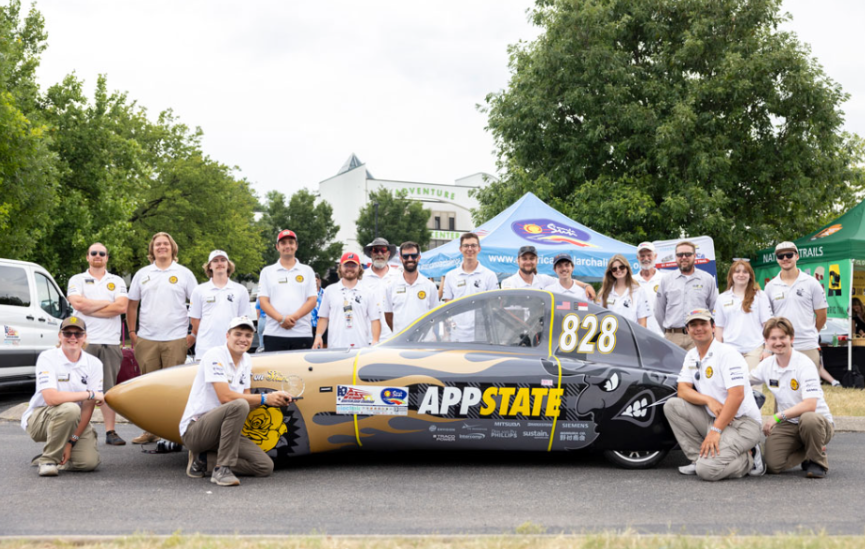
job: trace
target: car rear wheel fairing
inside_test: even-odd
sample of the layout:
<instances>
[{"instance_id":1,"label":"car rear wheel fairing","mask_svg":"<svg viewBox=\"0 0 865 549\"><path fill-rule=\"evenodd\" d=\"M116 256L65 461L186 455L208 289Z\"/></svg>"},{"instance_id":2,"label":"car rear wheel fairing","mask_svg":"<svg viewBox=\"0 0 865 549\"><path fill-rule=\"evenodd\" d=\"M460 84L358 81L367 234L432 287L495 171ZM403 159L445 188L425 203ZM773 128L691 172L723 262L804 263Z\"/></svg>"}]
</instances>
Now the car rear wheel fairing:
<instances>
[{"instance_id":1,"label":"car rear wheel fairing","mask_svg":"<svg viewBox=\"0 0 865 549\"><path fill-rule=\"evenodd\" d=\"M667 454L670 450L643 451L626 451L612 450L604 451L605 458L618 467L626 469L646 469L655 467Z\"/></svg>"}]
</instances>

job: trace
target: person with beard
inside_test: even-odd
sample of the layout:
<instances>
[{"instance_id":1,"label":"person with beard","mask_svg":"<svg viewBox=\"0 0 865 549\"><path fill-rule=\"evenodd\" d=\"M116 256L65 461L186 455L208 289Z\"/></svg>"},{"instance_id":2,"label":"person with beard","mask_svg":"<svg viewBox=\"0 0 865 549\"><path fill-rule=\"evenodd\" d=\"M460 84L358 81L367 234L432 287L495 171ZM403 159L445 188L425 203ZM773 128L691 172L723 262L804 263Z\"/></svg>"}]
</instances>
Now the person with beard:
<instances>
[{"instance_id":1,"label":"person with beard","mask_svg":"<svg viewBox=\"0 0 865 549\"><path fill-rule=\"evenodd\" d=\"M391 245L385 238L377 237L371 243L364 247L364 253L373 260L370 267L363 276L362 284L377 292L377 305L382 312L381 321L381 339L385 340L393 334L385 320L384 313L384 303L387 292L391 286L400 276L399 269L391 268L388 263L397 253L396 245Z\"/></svg>"},{"instance_id":2,"label":"person with beard","mask_svg":"<svg viewBox=\"0 0 865 549\"><path fill-rule=\"evenodd\" d=\"M561 253L554 257L554 269L558 276L557 280L543 289L556 293L566 295L572 299L581 300L590 300L585 289L576 282L572 277L574 267L572 255L565 253ZM593 297L594 291L592 287Z\"/></svg>"},{"instance_id":3,"label":"person with beard","mask_svg":"<svg viewBox=\"0 0 865 549\"><path fill-rule=\"evenodd\" d=\"M685 319L689 311L699 309L714 310L718 294L714 277L706 272L695 268L696 256L696 245L688 241L680 241L676 247L676 260L679 272L666 275L660 282L654 314L659 326L663 328L666 339L686 350L692 349L694 344L685 326Z\"/></svg>"},{"instance_id":4,"label":"person with beard","mask_svg":"<svg viewBox=\"0 0 865 549\"><path fill-rule=\"evenodd\" d=\"M517 260L518 270L515 274L503 280L501 284L501 289L543 288L555 282L554 278L544 274L537 274L538 255L534 246L527 245L520 248L518 254Z\"/></svg>"},{"instance_id":5,"label":"person with beard","mask_svg":"<svg viewBox=\"0 0 865 549\"><path fill-rule=\"evenodd\" d=\"M209 349L223 344L228 325L233 318L249 315L249 293L246 287L229 279L235 270L235 265L228 257L227 252L220 250L214 250L209 255L208 262L202 266L210 280L200 285L194 290L190 301L189 314L192 331L192 335L196 337L195 358L199 361Z\"/></svg>"},{"instance_id":6,"label":"person with beard","mask_svg":"<svg viewBox=\"0 0 865 549\"><path fill-rule=\"evenodd\" d=\"M216 451L216 456L211 481L220 486L235 486L240 484L234 473L262 477L271 475L274 463L256 443L241 434L250 409L262 406L282 407L292 403L292 397L284 391L251 394L251 360L246 351L250 348L255 332L254 322L244 315L229 320L225 343L207 351L197 367L197 372L178 428L184 445L190 450L186 473L190 478L203 478L208 470L208 453Z\"/></svg>"},{"instance_id":7,"label":"person with beard","mask_svg":"<svg viewBox=\"0 0 865 549\"><path fill-rule=\"evenodd\" d=\"M623 255L615 254L610 260L604 276L601 290L597 300L600 305L646 328L646 319L650 313L650 307L641 286L634 281L629 263Z\"/></svg>"},{"instance_id":8,"label":"person with beard","mask_svg":"<svg viewBox=\"0 0 865 549\"><path fill-rule=\"evenodd\" d=\"M436 285L418 272L418 264L421 256L418 243L407 241L400 246L400 257L403 267L403 275L392 284L386 292L384 309L386 322L394 333L398 333L410 325L419 317L438 306L439 302Z\"/></svg>"},{"instance_id":9,"label":"person with beard","mask_svg":"<svg viewBox=\"0 0 865 549\"><path fill-rule=\"evenodd\" d=\"M328 330L328 348L362 348L379 343L381 328L381 313L377 304L378 294L359 282L363 275L358 254L347 252L341 257L339 270L341 278L339 282L329 285L325 290L319 311L318 325L312 349L321 349L323 345L323 333Z\"/></svg>"},{"instance_id":10,"label":"person with beard","mask_svg":"<svg viewBox=\"0 0 865 549\"><path fill-rule=\"evenodd\" d=\"M639 276L635 277L637 281L643 289L646 297L650 306L650 314L647 320L647 328L662 336L664 335L664 331L660 326L654 315L660 282L666 274L656 268L657 255L655 247L652 242L643 242L638 245L637 250L637 254L640 266Z\"/></svg>"}]
</instances>

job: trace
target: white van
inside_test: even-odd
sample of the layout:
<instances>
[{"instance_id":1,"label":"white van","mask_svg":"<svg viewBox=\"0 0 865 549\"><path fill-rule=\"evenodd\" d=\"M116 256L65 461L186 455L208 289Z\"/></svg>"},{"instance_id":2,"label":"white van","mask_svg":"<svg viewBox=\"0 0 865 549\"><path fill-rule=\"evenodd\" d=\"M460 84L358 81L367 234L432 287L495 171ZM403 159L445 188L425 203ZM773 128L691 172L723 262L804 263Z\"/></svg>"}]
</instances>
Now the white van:
<instances>
[{"instance_id":1,"label":"white van","mask_svg":"<svg viewBox=\"0 0 865 549\"><path fill-rule=\"evenodd\" d=\"M0 384L35 380L34 367L39 353L57 345L60 321L71 314L72 309L52 276L38 264L14 260L0 259L0 341Z\"/></svg>"}]
</instances>

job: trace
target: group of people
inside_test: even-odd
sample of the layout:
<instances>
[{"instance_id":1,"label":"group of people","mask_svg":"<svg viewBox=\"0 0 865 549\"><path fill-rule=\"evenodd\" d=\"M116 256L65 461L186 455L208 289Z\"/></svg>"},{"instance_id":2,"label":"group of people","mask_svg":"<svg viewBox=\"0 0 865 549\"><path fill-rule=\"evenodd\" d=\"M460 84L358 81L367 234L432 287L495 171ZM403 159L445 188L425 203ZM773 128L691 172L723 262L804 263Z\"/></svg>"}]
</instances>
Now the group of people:
<instances>
[{"instance_id":1,"label":"group of people","mask_svg":"<svg viewBox=\"0 0 865 549\"><path fill-rule=\"evenodd\" d=\"M555 278L537 273L538 253L532 245L518 250L518 272L502 281L501 288L542 288L578 299L590 300L660 334L688 351L679 380L678 395L663 407L677 438L692 464L679 470L711 480L784 470L799 460L812 478L822 478L828 469L825 446L832 435L832 420L816 375L827 376L820 364L817 334L826 319L826 299L819 282L796 268L798 248L788 241L775 247L781 273L761 290L748 261L736 260L729 271L726 291L719 296L712 276L695 268L696 246L684 240L675 247L678 272L665 275L655 269L657 254L651 242L638 245L639 274L634 274L626 257L617 254L609 261L600 290L573 278L574 261L568 252L554 257ZM179 430L189 453L188 476L199 478L212 469L212 481L223 486L240 484L234 474L269 475L273 466L256 445L243 443L240 431L251 406L288 404L292 396L282 391L252 396L248 351L257 328L249 318L249 291L230 279L236 267L223 250L213 250L202 267L209 280L199 285L191 271L177 263L178 245L168 233L156 233L148 245L150 264L136 272L128 289L123 279L107 271L108 251L100 242L89 246L86 271L69 279L68 297L76 313L62 322L58 348L40 355L37 365L37 388L21 424L34 440L47 443L34 462L42 476L56 476L59 469L90 470L98 466L97 437L89 421L96 403L102 406L108 446L126 444L115 430L115 415L101 397L115 383L121 362L121 316L124 312L135 356L143 374L183 363L191 346L200 364ZM418 271L420 245L406 241L399 246L400 271L389 264L397 248L379 237L364 249L373 264L365 271L357 253L344 253L339 262L339 281L321 290L318 275L297 260L298 239L293 230L281 230L275 240L280 259L260 272L259 293L264 348L270 351L322 348L327 336L330 347L363 348L401 331L442 302L500 287L496 275L479 262L480 238L472 232L460 237L461 264L444 276L440 290ZM779 409L774 423L760 427L760 415L745 379L764 384L775 394ZM769 435L764 466L758 441L762 432ZM159 440L146 431L131 442L142 444ZM472 326L454 326L455 341Z\"/></svg>"}]
</instances>

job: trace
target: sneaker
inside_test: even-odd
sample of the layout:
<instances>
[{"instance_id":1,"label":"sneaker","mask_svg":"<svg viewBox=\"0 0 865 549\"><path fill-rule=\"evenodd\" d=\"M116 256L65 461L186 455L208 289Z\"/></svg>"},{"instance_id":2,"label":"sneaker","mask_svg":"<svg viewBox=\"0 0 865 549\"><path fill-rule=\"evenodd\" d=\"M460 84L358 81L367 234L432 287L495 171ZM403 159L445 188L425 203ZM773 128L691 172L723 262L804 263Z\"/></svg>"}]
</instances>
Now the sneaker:
<instances>
[{"instance_id":1,"label":"sneaker","mask_svg":"<svg viewBox=\"0 0 865 549\"><path fill-rule=\"evenodd\" d=\"M831 384L832 387L840 387L841 385L841 383L837 380L833 380Z\"/></svg>"},{"instance_id":2,"label":"sneaker","mask_svg":"<svg viewBox=\"0 0 865 549\"><path fill-rule=\"evenodd\" d=\"M231 471L229 466L222 466L214 469L211 479L211 482L215 483L220 486L235 486L240 485L240 482L235 475Z\"/></svg>"},{"instance_id":3,"label":"sneaker","mask_svg":"<svg viewBox=\"0 0 865 549\"><path fill-rule=\"evenodd\" d=\"M151 433L145 431L140 435L131 440L133 444L144 444L156 442L161 438Z\"/></svg>"},{"instance_id":4,"label":"sneaker","mask_svg":"<svg viewBox=\"0 0 865 549\"><path fill-rule=\"evenodd\" d=\"M800 466L802 470L807 472L807 471L811 464L810 460L806 460L802 462Z\"/></svg>"},{"instance_id":5,"label":"sneaker","mask_svg":"<svg viewBox=\"0 0 865 549\"><path fill-rule=\"evenodd\" d=\"M696 475L696 463L691 463L684 466L680 466L678 469L680 474L687 475Z\"/></svg>"},{"instance_id":6,"label":"sneaker","mask_svg":"<svg viewBox=\"0 0 865 549\"><path fill-rule=\"evenodd\" d=\"M761 453L760 445L759 444L752 449L754 464L752 469L749 473L750 476L761 476L765 474L767 469Z\"/></svg>"},{"instance_id":7,"label":"sneaker","mask_svg":"<svg viewBox=\"0 0 865 549\"><path fill-rule=\"evenodd\" d=\"M126 444L126 441L119 436L113 429L112 431L106 431L106 444L114 446L121 446Z\"/></svg>"},{"instance_id":8,"label":"sneaker","mask_svg":"<svg viewBox=\"0 0 865 549\"><path fill-rule=\"evenodd\" d=\"M828 473L828 470L817 464L812 462L810 463L806 473L806 477L811 478L820 479L825 478Z\"/></svg>"},{"instance_id":9,"label":"sneaker","mask_svg":"<svg viewBox=\"0 0 865 549\"><path fill-rule=\"evenodd\" d=\"M203 478L207 470L207 457L205 452L196 457L192 451L188 451L188 465L186 471L188 476L192 478Z\"/></svg>"},{"instance_id":10,"label":"sneaker","mask_svg":"<svg viewBox=\"0 0 865 549\"><path fill-rule=\"evenodd\" d=\"M45 477L54 476L58 476L59 473L57 464L53 463L49 463L39 463L39 476Z\"/></svg>"}]
</instances>

